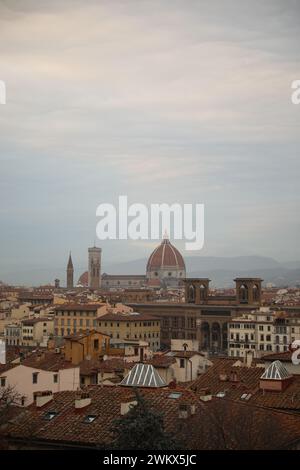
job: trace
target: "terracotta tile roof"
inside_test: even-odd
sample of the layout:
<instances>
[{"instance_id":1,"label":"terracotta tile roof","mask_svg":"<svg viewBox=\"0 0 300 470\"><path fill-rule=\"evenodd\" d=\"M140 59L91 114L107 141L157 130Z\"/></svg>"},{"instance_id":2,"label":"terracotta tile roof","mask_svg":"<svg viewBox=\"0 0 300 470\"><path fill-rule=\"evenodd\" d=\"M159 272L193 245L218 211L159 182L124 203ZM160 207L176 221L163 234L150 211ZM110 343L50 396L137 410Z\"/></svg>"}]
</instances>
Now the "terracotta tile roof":
<instances>
[{"instance_id":1,"label":"terracotta tile roof","mask_svg":"<svg viewBox=\"0 0 300 470\"><path fill-rule=\"evenodd\" d=\"M260 367L238 367L234 366L234 360L215 360L213 365L204 373L191 384L190 389L194 391L199 397L203 389L208 389L213 395L224 394L226 398L241 402L246 398L248 403L270 408L294 411L300 411L300 375L294 375L288 387L282 391L272 391L260 389L260 379L264 372L264 368Z\"/></svg>"},{"instance_id":2,"label":"terracotta tile roof","mask_svg":"<svg viewBox=\"0 0 300 470\"><path fill-rule=\"evenodd\" d=\"M282 362L291 362L292 351L286 351L285 352L281 352L268 354L261 357L261 360L264 361L273 361L271 362L278 360Z\"/></svg>"},{"instance_id":3,"label":"terracotta tile roof","mask_svg":"<svg viewBox=\"0 0 300 470\"><path fill-rule=\"evenodd\" d=\"M120 418L121 403L132 402L136 397L133 388L113 386L89 386L87 390L92 400L90 405L81 409L75 409L74 404L76 392L61 392L54 394L54 399L46 404L41 408L32 405L21 411L17 420L13 420L6 429L6 435L15 438L24 438L55 442L69 443L93 446L93 445L106 446L111 440L110 430L114 420ZM141 389L140 393L148 400L152 407L163 412L166 432L176 432L182 423L178 418L178 406L183 403L197 404L197 400L191 391L183 389L176 389L179 398L170 398L170 394L175 391L168 389ZM87 415L93 415L97 417L90 425L82 422ZM45 413L53 411L58 414L50 421L45 420Z\"/></svg>"},{"instance_id":4,"label":"terracotta tile roof","mask_svg":"<svg viewBox=\"0 0 300 470\"><path fill-rule=\"evenodd\" d=\"M174 267L177 269L181 269L185 270L185 265L184 260L181 254L175 246L171 244L168 239L164 239L158 247L153 251L148 260L147 267L147 272L152 270L170 267L170 268Z\"/></svg>"},{"instance_id":5,"label":"terracotta tile roof","mask_svg":"<svg viewBox=\"0 0 300 470\"><path fill-rule=\"evenodd\" d=\"M74 368L75 366L71 362L66 360L63 354L58 353L50 351L44 351L42 352L38 351L33 353L24 359L21 363L22 365L38 369L49 371L57 371L61 369Z\"/></svg>"},{"instance_id":6,"label":"terracotta tile roof","mask_svg":"<svg viewBox=\"0 0 300 470\"><path fill-rule=\"evenodd\" d=\"M171 351L165 354L167 355L180 358L190 358L196 355L205 356L199 352L195 351Z\"/></svg>"},{"instance_id":7,"label":"terracotta tile roof","mask_svg":"<svg viewBox=\"0 0 300 470\"><path fill-rule=\"evenodd\" d=\"M101 362L99 368L100 372L115 372L128 370L133 368L135 364L134 362L127 362L126 360L119 358L110 358L103 361Z\"/></svg>"},{"instance_id":8,"label":"terracotta tile roof","mask_svg":"<svg viewBox=\"0 0 300 470\"><path fill-rule=\"evenodd\" d=\"M67 339L73 341L79 341L84 338L88 337L93 334L100 334L103 336L110 337L110 336L104 333L100 332L96 330L88 330L90 331L85 331L74 333L70 335L64 336L65 341Z\"/></svg>"},{"instance_id":9,"label":"terracotta tile roof","mask_svg":"<svg viewBox=\"0 0 300 470\"><path fill-rule=\"evenodd\" d=\"M161 319L152 315L148 314L140 313L129 314L113 313L109 313L104 315L97 318L98 321L107 321L130 322L151 321L160 321Z\"/></svg>"},{"instance_id":10,"label":"terracotta tile roof","mask_svg":"<svg viewBox=\"0 0 300 470\"><path fill-rule=\"evenodd\" d=\"M196 413L183 423L182 432L183 437L188 435L188 445L190 449L205 450L274 450L294 448L295 444L300 442L300 416L290 413L254 406L248 403L235 402L227 399L216 399L203 403L202 406L198 407Z\"/></svg>"},{"instance_id":11,"label":"terracotta tile roof","mask_svg":"<svg viewBox=\"0 0 300 470\"><path fill-rule=\"evenodd\" d=\"M53 318L43 317L38 317L40 318L36 318L21 320L21 323L24 325L32 325L36 323L43 322L49 322L54 320Z\"/></svg>"},{"instance_id":12,"label":"terracotta tile roof","mask_svg":"<svg viewBox=\"0 0 300 470\"><path fill-rule=\"evenodd\" d=\"M61 304L56 306L55 309L57 311L96 311L101 307L107 304L103 303L94 304L88 303L77 304L75 303L69 303L67 304Z\"/></svg>"},{"instance_id":13,"label":"terracotta tile roof","mask_svg":"<svg viewBox=\"0 0 300 470\"><path fill-rule=\"evenodd\" d=\"M147 361L148 364L152 364L154 367L159 368L167 368L169 367L176 362L176 359L174 357L165 355L163 354L159 354L161 355L155 355L151 360Z\"/></svg>"},{"instance_id":14,"label":"terracotta tile roof","mask_svg":"<svg viewBox=\"0 0 300 470\"><path fill-rule=\"evenodd\" d=\"M93 375L99 372L107 373L112 372L110 373L117 372L124 372L125 368L127 370L132 368L136 364L132 363L129 363L119 358L110 358L112 359L102 360L93 359L89 360L86 359L79 364L80 370L80 375L88 376Z\"/></svg>"},{"instance_id":15,"label":"terracotta tile roof","mask_svg":"<svg viewBox=\"0 0 300 470\"><path fill-rule=\"evenodd\" d=\"M279 449L293 447L293 443L300 441L300 415L285 413L224 399L215 399L205 403L199 402L192 392L183 388L166 389L141 389L140 393L149 402L151 407L162 412L166 431L173 434L184 443L187 449L225 449L245 448L251 441L252 449ZM61 392L54 394L54 399L38 409L34 404L24 409L19 409L19 414L11 416L4 431L5 438L26 441L32 446L36 442L42 444L79 446L105 448L110 445L112 439L111 430L114 420L120 418L121 403L127 403L135 400L135 392L130 388L114 386L91 386L86 389L91 399L91 403L84 408L76 409L74 405L76 392ZM211 416L222 416L222 437L226 442L219 442L215 435L219 428L219 424L215 425L216 419L211 420ZM267 432L262 440L262 433L269 422L272 427L271 437ZM180 410L190 410L187 419L179 418ZM244 427L246 442L238 440ZM87 416L95 416L94 420L89 423L83 422ZM48 413L53 413L54 417L50 420L45 419Z\"/></svg>"}]
</instances>

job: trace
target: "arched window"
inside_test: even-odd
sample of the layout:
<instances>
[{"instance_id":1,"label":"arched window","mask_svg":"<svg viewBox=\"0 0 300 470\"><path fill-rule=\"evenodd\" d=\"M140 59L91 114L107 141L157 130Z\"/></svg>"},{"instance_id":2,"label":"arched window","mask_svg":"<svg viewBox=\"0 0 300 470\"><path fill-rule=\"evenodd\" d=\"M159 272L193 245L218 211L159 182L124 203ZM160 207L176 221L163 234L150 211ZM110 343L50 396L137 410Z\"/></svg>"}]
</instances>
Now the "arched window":
<instances>
[{"instance_id":1,"label":"arched window","mask_svg":"<svg viewBox=\"0 0 300 470\"><path fill-rule=\"evenodd\" d=\"M259 299L259 287L255 284L253 287L253 299L254 301L258 301Z\"/></svg>"},{"instance_id":2,"label":"arched window","mask_svg":"<svg viewBox=\"0 0 300 470\"><path fill-rule=\"evenodd\" d=\"M205 292L206 294L205 290L205 287L202 283L200 286L200 299L203 300L205 299Z\"/></svg>"},{"instance_id":3,"label":"arched window","mask_svg":"<svg viewBox=\"0 0 300 470\"><path fill-rule=\"evenodd\" d=\"M192 284L191 286L190 284L188 294L188 298L189 302L194 302L195 300L195 288Z\"/></svg>"},{"instance_id":4,"label":"arched window","mask_svg":"<svg viewBox=\"0 0 300 470\"><path fill-rule=\"evenodd\" d=\"M275 339L275 343L278 344L279 344L279 336L277 335Z\"/></svg>"},{"instance_id":5,"label":"arched window","mask_svg":"<svg viewBox=\"0 0 300 470\"><path fill-rule=\"evenodd\" d=\"M241 302L248 302L248 287L246 285L242 284L240 287L239 294L239 298Z\"/></svg>"},{"instance_id":6,"label":"arched window","mask_svg":"<svg viewBox=\"0 0 300 470\"><path fill-rule=\"evenodd\" d=\"M287 344L287 338L285 335L283 338L283 343L286 344Z\"/></svg>"}]
</instances>

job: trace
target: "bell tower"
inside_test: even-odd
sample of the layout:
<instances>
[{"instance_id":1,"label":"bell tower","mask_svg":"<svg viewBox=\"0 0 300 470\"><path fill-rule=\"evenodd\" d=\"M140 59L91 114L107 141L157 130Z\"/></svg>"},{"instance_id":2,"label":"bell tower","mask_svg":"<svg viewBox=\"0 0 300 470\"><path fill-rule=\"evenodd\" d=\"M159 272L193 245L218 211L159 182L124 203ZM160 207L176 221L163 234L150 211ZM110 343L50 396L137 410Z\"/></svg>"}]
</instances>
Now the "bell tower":
<instances>
[{"instance_id":1,"label":"bell tower","mask_svg":"<svg viewBox=\"0 0 300 470\"><path fill-rule=\"evenodd\" d=\"M261 285L263 280L260 278L237 278L234 280L236 284L236 300L238 304L261 305Z\"/></svg>"},{"instance_id":2,"label":"bell tower","mask_svg":"<svg viewBox=\"0 0 300 470\"><path fill-rule=\"evenodd\" d=\"M90 288L93 289L99 289L101 284L101 252L102 252L101 248L95 247L95 246L88 249L88 283Z\"/></svg>"},{"instance_id":3,"label":"bell tower","mask_svg":"<svg viewBox=\"0 0 300 470\"><path fill-rule=\"evenodd\" d=\"M187 303L200 304L205 304L207 301L209 293L209 285L210 279L206 278L187 278L183 280L185 284L185 298Z\"/></svg>"},{"instance_id":4,"label":"bell tower","mask_svg":"<svg viewBox=\"0 0 300 470\"><path fill-rule=\"evenodd\" d=\"M72 260L71 253L70 251L69 258L67 266L67 287L68 289L73 288L74 282L74 270Z\"/></svg>"}]
</instances>

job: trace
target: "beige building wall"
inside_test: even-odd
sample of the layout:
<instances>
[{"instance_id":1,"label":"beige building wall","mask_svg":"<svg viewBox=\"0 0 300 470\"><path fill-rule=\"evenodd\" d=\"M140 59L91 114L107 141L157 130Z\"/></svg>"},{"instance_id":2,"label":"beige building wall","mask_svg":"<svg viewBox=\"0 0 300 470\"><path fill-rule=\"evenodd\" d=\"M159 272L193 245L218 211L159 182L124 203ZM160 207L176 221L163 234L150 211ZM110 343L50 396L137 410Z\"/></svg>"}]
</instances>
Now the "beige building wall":
<instances>
[{"instance_id":1,"label":"beige building wall","mask_svg":"<svg viewBox=\"0 0 300 470\"><path fill-rule=\"evenodd\" d=\"M34 392L50 390L53 392L78 390L77 389L80 385L79 367L70 368L66 369L62 369L57 372L47 371L26 366L20 364L0 374L0 378L5 378L5 386L12 386L17 393L26 398L24 405L27 406L31 404L34 400ZM37 383L33 383L33 374L37 373L38 375Z\"/></svg>"},{"instance_id":2,"label":"beige building wall","mask_svg":"<svg viewBox=\"0 0 300 470\"><path fill-rule=\"evenodd\" d=\"M98 330L110 336L112 340L133 339L140 339L148 342L151 350L156 351L160 349L160 320L144 320L137 318L133 321L125 316L125 318L121 320L106 320L100 317L98 320Z\"/></svg>"}]
</instances>

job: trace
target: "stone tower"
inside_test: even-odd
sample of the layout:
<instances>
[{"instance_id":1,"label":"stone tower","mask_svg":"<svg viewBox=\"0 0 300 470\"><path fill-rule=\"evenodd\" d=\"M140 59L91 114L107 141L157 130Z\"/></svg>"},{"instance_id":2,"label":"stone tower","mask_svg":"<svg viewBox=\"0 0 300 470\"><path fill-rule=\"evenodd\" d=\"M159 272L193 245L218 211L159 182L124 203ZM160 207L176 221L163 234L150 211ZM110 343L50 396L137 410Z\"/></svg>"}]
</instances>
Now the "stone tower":
<instances>
[{"instance_id":1,"label":"stone tower","mask_svg":"<svg viewBox=\"0 0 300 470\"><path fill-rule=\"evenodd\" d=\"M88 283L90 288L93 289L99 289L101 284L101 252L102 252L101 248L95 247L95 246L88 249Z\"/></svg>"},{"instance_id":2,"label":"stone tower","mask_svg":"<svg viewBox=\"0 0 300 470\"><path fill-rule=\"evenodd\" d=\"M68 263L67 266L67 287L68 289L73 288L74 283L73 278L74 280L74 271L71 254L70 252Z\"/></svg>"}]
</instances>

